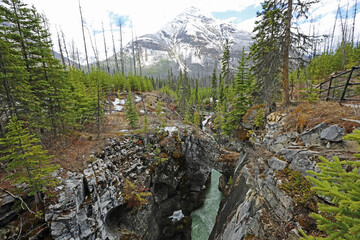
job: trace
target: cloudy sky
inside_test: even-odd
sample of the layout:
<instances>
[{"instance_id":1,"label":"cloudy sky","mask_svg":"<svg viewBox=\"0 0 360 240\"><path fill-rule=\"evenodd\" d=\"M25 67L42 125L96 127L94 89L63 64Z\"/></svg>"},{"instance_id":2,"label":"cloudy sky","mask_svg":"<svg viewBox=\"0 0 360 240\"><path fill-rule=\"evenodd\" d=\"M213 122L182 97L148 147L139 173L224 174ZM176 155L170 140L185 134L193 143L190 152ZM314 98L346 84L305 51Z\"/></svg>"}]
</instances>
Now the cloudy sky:
<instances>
[{"instance_id":1,"label":"cloudy sky","mask_svg":"<svg viewBox=\"0 0 360 240\"><path fill-rule=\"evenodd\" d=\"M103 51L102 30L102 22L104 25L107 42L109 42L108 48L112 50L111 39L110 24L112 24L116 44L119 43L119 31L117 26L120 20L122 22L124 34L124 45L131 40L131 32L130 28L132 23L134 31L134 35L139 36L148 33L153 33L161 29L164 25L186 9L193 6L208 14L221 19L237 24L238 28L251 32L253 28L256 17L256 12L261 9L260 4L262 0L182 0L178 1L168 0L88 0L81 0L81 4L84 17L88 31L93 36L95 35L99 51ZM81 25L79 10L79 0L22 0L27 4L35 6L39 12L44 13L49 20L53 37L56 38L56 29L63 31L69 45L73 39L80 52L83 52ZM356 0L322 0L312 8L311 14L308 21L301 21L299 23L306 33L315 29L315 34L328 34L332 31L339 3L342 9L342 17L345 18L347 8L349 9L348 14L348 24L352 26L352 21L354 10ZM357 14L356 26L360 30L360 14ZM340 33L340 20L338 25L336 31ZM357 40L359 37L359 31L358 29L355 35ZM360 2L357 5L358 12L360 9ZM92 53L91 47L89 46L89 52Z\"/></svg>"}]
</instances>

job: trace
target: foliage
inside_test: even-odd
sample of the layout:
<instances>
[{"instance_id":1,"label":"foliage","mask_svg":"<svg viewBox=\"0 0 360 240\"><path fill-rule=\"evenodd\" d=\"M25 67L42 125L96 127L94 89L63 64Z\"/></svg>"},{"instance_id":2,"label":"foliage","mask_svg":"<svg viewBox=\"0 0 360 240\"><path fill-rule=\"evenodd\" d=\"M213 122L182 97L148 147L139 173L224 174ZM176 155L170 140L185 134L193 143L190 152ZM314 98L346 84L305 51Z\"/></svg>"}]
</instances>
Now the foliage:
<instances>
[{"instance_id":1,"label":"foliage","mask_svg":"<svg viewBox=\"0 0 360 240\"><path fill-rule=\"evenodd\" d=\"M258 110L254 120L254 127L258 128L262 128L263 127L265 122L264 118L265 118L263 111L263 109L262 108L258 108L260 109Z\"/></svg>"},{"instance_id":2,"label":"foliage","mask_svg":"<svg viewBox=\"0 0 360 240\"><path fill-rule=\"evenodd\" d=\"M160 126L161 128L165 128L165 122L163 108L163 104L161 100L162 99L159 99L157 105L156 110L156 114L160 122Z\"/></svg>"},{"instance_id":3,"label":"foliage","mask_svg":"<svg viewBox=\"0 0 360 240\"><path fill-rule=\"evenodd\" d=\"M137 186L133 183L127 179L126 178L122 193L122 195L124 198L125 203L127 203L127 207L129 208L134 207L138 210L144 205L148 204L148 202L147 197L152 196L151 192L146 192L150 189L149 188L145 188L145 186Z\"/></svg>"},{"instance_id":4,"label":"foliage","mask_svg":"<svg viewBox=\"0 0 360 240\"><path fill-rule=\"evenodd\" d=\"M159 147L156 147L154 151L156 163L154 164L159 164L164 162L168 160L168 158L166 157L162 157L161 155L161 151Z\"/></svg>"},{"instance_id":5,"label":"foliage","mask_svg":"<svg viewBox=\"0 0 360 240\"><path fill-rule=\"evenodd\" d=\"M237 70L237 74L235 82L235 89L236 95L234 101L233 108L229 114L227 114L226 120L223 126L223 131L227 134L233 133L238 127L251 104L252 97L251 94L254 88L253 79L252 75L250 73L247 61L248 61L243 48L241 56L239 60L239 65Z\"/></svg>"},{"instance_id":6,"label":"foliage","mask_svg":"<svg viewBox=\"0 0 360 240\"><path fill-rule=\"evenodd\" d=\"M233 179L231 175L227 183L227 185L232 185L233 183Z\"/></svg>"},{"instance_id":7,"label":"foliage","mask_svg":"<svg viewBox=\"0 0 360 240\"><path fill-rule=\"evenodd\" d=\"M293 170L288 167L277 173L277 177L279 177L283 179L281 184L280 189L284 190L293 200L294 198L294 203L297 205L302 205L311 209L314 209L314 205L312 201L314 195L313 191L309 190L311 189L311 183L305 179L305 177L298 171Z\"/></svg>"},{"instance_id":8,"label":"foliage","mask_svg":"<svg viewBox=\"0 0 360 240\"><path fill-rule=\"evenodd\" d=\"M198 130L200 122L200 115L198 111L197 110L194 114L194 123L193 121L195 128L196 134L198 134Z\"/></svg>"},{"instance_id":9,"label":"foliage","mask_svg":"<svg viewBox=\"0 0 360 240\"><path fill-rule=\"evenodd\" d=\"M132 97L131 90L129 90L126 102L126 117L130 127L135 128L138 126L139 122L139 117L136 106L133 101Z\"/></svg>"},{"instance_id":10,"label":"foliage","mask_svg":"<svg viewBox=\"0 0 360 240\"><path fill-rule=\"evenodd\" d=\"M30 134L28 128L25 128L24 122L17 119L17 117L12 117L7 126L7 132L4 138L0 139L0 144L4 149L0 151L3 155L0 159L0 161L5 161L7 164L7 169L9 172L8 179L13 180L13 184L25 184L30 190L29 195L35 196L36 204L38 205L41 198L40 194L45 192L56 185L58 181L51 176L52 173L60 167L50 163L51 156L47 155L47 151L43 150L41 145L39 144L40 140L33 135Z\"/></svg>"},{"instance_id":11,"label":"foliage","mask_svg":"<svg viewBox=\"0 0 360 240\"><path fill-rule=\"evenodd\" d=\"M228 39L226 39L223 48L224 49L223 52L221 63L222 63L221 76L221 80L225 82L224 83L227 88L231 85L232 81L232 78L230 66L230 48Z\"/></svg>"},{"instance_id":12,"label":"foliage","mask_svg":"<svg viewBox=\"0 0 360 240\"><path fill-rule=\"evenodd\" d=\"M349 134L343 137L344 140L350 140L355 141L360 145L360 130L358 129L354 129L353 133L351 134ZM354 154L355 159L356 158L360 158L360 154ZM360 151L360 147L359 148L359 153Z\"/></svg>"},{"instance_id":13,"label":"foliage","mask_svg":"<svg viewBox=\"0 0 360 240\"><path fill-rule=\"evenodd\" d=\"M308 171L308 173L316 177L307 176L307 179L315 185L312 189L316 191L318 195L326 196L330 201L332 205L319 203L318 206L320 213L313 213L311 216L317 221L318 229L327 233L328 235L327 239L360 239L360 227L359 223L360 213L360 203L359 199L360 185L360 178L359 171L360 163L351 161L341 161L338 157L334 156L331 162L320 156L321 163L317 164L321 171L317 173L313 171ZM347 172L344 168L350 165L354 170ZM311 237L305 237L305 239L315 239Z\"/></svg>"}]
</instances>

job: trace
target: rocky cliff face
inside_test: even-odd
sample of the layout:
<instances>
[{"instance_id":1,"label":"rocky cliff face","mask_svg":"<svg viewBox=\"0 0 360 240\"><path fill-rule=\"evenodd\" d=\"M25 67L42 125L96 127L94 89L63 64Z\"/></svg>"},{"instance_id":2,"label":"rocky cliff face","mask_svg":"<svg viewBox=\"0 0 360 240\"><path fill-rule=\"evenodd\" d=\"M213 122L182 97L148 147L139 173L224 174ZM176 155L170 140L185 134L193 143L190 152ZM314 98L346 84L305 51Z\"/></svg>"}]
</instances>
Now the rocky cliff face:
<instances>
[{"instance_id":1,"label":"rocky cliff face","mask_svg":"<svg viewBox=\"0 0 360 240\"><path fill-rule=\"evenodd\" d=\"M172 239L191 239L191 212L202 205L211 170L215 168L224 173L232 165L224 161L217 161L221 155L221 150L215 142L206 136L179 135L174 133L170 136L155 135L149 138L153 147L147 148L142 144L143 139L135 136L121 140L116 138L109 140L109 144L100 155L93 157L93 162L81 173L68 172L61 178L62 183L56 190L59 197L49 206L45 217L50 226L50 231L52 238L57 239ZM152 194L147 205L142 206L139 210L132 208L127 208L121 195L125 179L149 187ZM161 149L160 155L165 161L159 161L153 150L157 148Z\"/></svg>"},{"instance_id":2,"label":"rocky cliff face","mask_svg":"<svg viewBox=\"0 0 360 240\"><path fill-rule=\"evenodd\" d=\"M222 239L226 240L239 239L299 239L298 228L308 228L314 226L314 220L308 217L308 212L300 212L299 203L282 190L282 186L285 180L279 177L279 172L289 169L299 172L305 176L307 170L319 171L316 165L318 155L322 155L330 159L334 155L344 154L345 143L341 140L345 130L337 125L321 124L308 131L299 134L295 132L283 133L284 115L271 114L268 119L266 134L261 137L254 137L253 142L253 147L245 150L239 157L234 169L233 175L234 183L228 192L220 207L215 225L209 239ZM308 199L306 204L312 201Z\"/></svg>"},{"instance_id":3,"label":"rocky cliff face","mask_svg":"<svg viewBox=\"0 0 360 240\"><path fill-rule=\"evenodd\" d=\"M251 145L236 141L223 142L222 148L207 134L193 135L179 127L177 132L152 135L146 140L143 136L130 134L125 137L109 139L109 143L102 152L92 156L86 169L81 172L58 172L57 176L62 183L55 189L56 195L53 199L47 199L45 218L48 234L55 239L191 239L191 212L202 205L211 169L215 169L223 174L220 180L219 188L225 195L218 212L217 220L209 239L299 239L298 228L312 227L313 221L303 212L299 211L299 204L282 188L286 180L280 177L282 172L290 169L306 175L306 170L318 171L316 164L317 156L322 155L329 159L334 155L346 155L345 144L341 139L345 130L337 125L320 124L308 131L301 133L283 131L284 115L269 115L265 135L253 137ZM148 199L149 203L138 208L128 208L123 197L125 178L139 186L147 186L152 194ZM17 216L12 209L15 199L1 194L0 198L2 218L0 222L3 226ZM10 236L8 231L0 230L1 236ZM47 231L43 230L37 237L46 235ZM229 186L230 175L234 182Z\"/></svg>"}]
</instances>

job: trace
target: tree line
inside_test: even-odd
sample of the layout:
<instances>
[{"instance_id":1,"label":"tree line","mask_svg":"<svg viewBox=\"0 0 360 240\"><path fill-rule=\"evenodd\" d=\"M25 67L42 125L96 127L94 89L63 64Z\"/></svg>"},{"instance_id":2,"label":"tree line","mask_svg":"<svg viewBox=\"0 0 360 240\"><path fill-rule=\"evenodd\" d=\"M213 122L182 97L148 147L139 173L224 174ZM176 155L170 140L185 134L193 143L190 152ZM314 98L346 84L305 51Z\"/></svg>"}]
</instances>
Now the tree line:
<instances>
[{"instance_id":1,"label":"tree line","mask_svg":"<svg viewBox=\"0 0 360 240\"><path fill-rule=\"evenodd\" d=\"M120 71L112 74L97 67L89 68L89 72L77 67L64 66L53 55L51 38L45 17L38 13L34 7L30 7L19 0L3 0L0 4L0 160L4 161L9 172L9 178L15 183L25 183L31 190L30 195L35 196L37 207L40 203L46 186L55 184L55 179L51 179L51 174L57 167L51 163L49 154L43 148L40 142L56 139L62 134L66 134L70 130L81 130L90 124L97 124L98 135L106 107L112 104L106 99L115 92L128 90L139 91L153 91L152 81L144 77L134 75L124 76Z\"/></svg>"}]
</instances>

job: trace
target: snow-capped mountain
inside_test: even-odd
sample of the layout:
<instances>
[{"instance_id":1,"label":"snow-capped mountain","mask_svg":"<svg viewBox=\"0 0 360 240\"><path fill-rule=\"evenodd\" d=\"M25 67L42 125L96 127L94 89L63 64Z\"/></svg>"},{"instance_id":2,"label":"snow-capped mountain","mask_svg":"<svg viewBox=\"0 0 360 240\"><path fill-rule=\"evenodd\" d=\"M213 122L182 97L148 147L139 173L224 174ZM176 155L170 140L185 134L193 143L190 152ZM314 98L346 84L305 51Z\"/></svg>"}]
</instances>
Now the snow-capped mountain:
<instances>
[{"instance_id":1,"label":"snow-capped mountain","mask_svg":"<svg viewBox=\"0 0 360 240\"><path fill-rule=\"evenodd\" d=\"M175 74L181 69L186 68L189 74L194 75L209 75L212 73L214 66L220 67L221 58L223 51L223 47L226 38L229 42L232 62L236 65L240 52L244 46L246 52L253 41L250 33L237 29L235 25L223 21L201 13L198 9L191 7L175 18L175 19L168 23L160 30L154 34L148 34L141 36L133 43L129 42L124 51L130 56L132 52L132 43L136 50L138 49L143 71L148 74L154 73L159 76L159 71L167 74L170 67Z\"/></svg>"}]
</instances>

